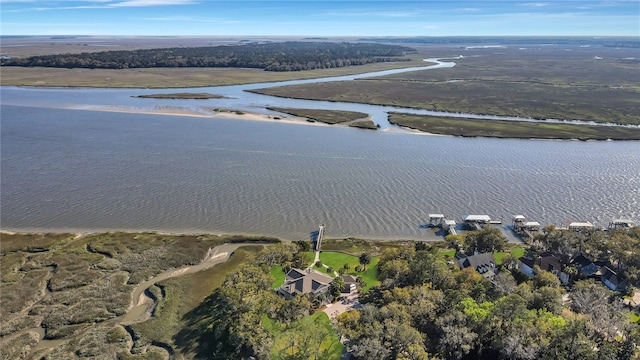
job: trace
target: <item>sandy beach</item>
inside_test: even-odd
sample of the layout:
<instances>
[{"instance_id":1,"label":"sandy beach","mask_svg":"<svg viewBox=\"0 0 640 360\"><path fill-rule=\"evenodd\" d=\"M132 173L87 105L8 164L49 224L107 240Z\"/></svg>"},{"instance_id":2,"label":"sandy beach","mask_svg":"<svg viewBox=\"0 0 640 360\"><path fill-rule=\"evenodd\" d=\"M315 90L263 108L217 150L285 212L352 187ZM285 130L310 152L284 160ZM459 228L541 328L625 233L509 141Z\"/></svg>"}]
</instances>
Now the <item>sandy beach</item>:
<instances>
[{"instance_id":1,"label":"sandy beach","mask_svg":"<svg viewBox=\"0 0 640 360\"><path fill-rule=\"evenodd\" d=\"M126 113L139 114L148 114L174 116L188 116L208 118L219 118L258 121L276 122L292 124L318 126L331 126L333 125L315 121L310 121L307 118L288 115L274 115L230 109L191 108L167 106L148 108L143 108L120 106L84 106L80 107L71 107L74 109L97 111Z\"/></svg>"}]
</instances>

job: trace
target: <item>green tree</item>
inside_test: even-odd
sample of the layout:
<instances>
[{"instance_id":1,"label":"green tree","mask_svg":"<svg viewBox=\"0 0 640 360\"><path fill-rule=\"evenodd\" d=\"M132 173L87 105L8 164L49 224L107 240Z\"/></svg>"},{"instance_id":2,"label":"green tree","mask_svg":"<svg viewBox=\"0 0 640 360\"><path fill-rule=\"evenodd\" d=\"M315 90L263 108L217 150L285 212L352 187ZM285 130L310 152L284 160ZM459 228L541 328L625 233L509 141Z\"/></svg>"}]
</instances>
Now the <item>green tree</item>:
<instances>
[{"instance_id":1,"label":"green tree","mask_svg":"<svg viewBox=\"0 0 640 360\"><path fill-rule=\"evenodd\" d=\"M543 270L536 265L534 268L534 274L533 283L535 288L548 287L560 288L560 281L557 276L550 272Z\"/></svg>"},{"instance_id":2,"label":"green tree","mask_svg":"<svg viewBox=\"0 0 640 360\"><path fill-rule=\"evenodd\" d=\"M480 253L499 251L503 251L505 248L508 242L499 229L491 226L488 226L483 229L467 233L464 241L467 254L471 254L476 251Z\"/></svg>"},{"instance_id":3,"label":"green tree","mask_svg":"<svg viewBox=\"0 0 640 360\"><path fill-rule=\"evenodd\" d=\"M361 253L358 258L359 259L359 263L362 265L363 269L363 271L366 271L366 266L370 264L371 262L371 255L367 253Z\"/></svg>"}]
</instances>

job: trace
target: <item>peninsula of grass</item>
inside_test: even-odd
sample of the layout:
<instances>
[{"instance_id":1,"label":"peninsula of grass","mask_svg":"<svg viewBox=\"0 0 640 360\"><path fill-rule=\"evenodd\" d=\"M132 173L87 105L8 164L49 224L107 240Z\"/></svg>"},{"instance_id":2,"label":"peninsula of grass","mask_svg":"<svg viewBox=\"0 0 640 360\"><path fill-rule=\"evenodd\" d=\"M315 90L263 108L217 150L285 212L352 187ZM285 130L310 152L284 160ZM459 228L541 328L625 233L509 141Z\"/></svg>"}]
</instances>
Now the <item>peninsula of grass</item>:
<instances>
[{"instance_id":1,"label":"peninsula of grass","mask_svg":"<svg viewBox=\"0 0 640 360\"><path fill-rule=\"evenodd\" d=\"M640 140L640 128L634 128L610 126L582 125L559 123L491 120L429 116L398 113L389 113L389 122L396 125L434 134L470 137L515 138L532 139L568 139L591 140Z\"/></svg>"},{"instance_id":2,"label":"peninsula of grass","mask_svg":"<svg viewBox=\"0 0 640 360\"><path fill-rule=\"evenodd\" d=\"M342 124L368 118L369 115L365 113L351 111L333 110L311 109L291 108L271 107L267 107L268 110L276 111L291 115L305 118L329 124Z\"/></svg>"},{"instance_id":3,"label":"peninsula of grass","mask_svg":"<svg viewBox=\"0 0 640 360\"><path fill-rule=\"evenodd\" d=\"M187 92L183 93L158 94L139 95L134 97L140 98L163 99L194 99L198 100L215 99L220 99L225 97L223 96L214 94L206 93L190 93Z\"/></svg>"}]
</instances>

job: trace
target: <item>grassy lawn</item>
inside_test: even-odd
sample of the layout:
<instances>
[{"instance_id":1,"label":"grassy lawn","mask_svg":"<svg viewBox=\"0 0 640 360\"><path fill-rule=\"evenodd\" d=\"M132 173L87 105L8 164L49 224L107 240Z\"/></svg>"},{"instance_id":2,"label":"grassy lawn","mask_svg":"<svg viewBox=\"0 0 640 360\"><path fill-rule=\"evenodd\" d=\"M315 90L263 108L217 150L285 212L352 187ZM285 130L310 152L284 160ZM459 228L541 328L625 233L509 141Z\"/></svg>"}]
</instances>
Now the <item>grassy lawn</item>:
<instances>
[{"instance_id":1,"label":"grassy lawn","mask_svg":"<svg viewBox=\"0 0 640 360\"><path fill-rule=\"evenodd\" d=\"M367 252L373 256L378 255L386 248L395 248L405 246L414 247L414 241L369 241L364 239L354 238L345 238L343 239L324 239L322 243L322 249L325 251L339 251L349 253L357 256L363 252Z\"/></svg>"},{"instance_id":2,"label":"grassy lawn","mask_svg":"<svg viewBox=\"0 0 640 360\"><path fill-rule=\"evenodd\" d=\"M377 264L379 260L379 257L373 256L370 264L366 266L366 271L362 272L356 272L355 268L359 263L358 257L352 255L336 252L324 251L320 253L320 261L328 266L333 267L335 271L343 267L346 263L350 264L350 269L345 273L359 276L366 282L366 286L361 290L365 292L370 288L379 284L377 277Z\"/></svg>"},{"instance_id":3,"label":"grassy lawn","mask_svg":"<svg viewBox=\"0 0 640 360\"><path fill-rule=\"evenodd\" d=\"M517 259L521 257L525 254L525 249L521 247L515 247L509 250L509 251L515 259ZM494 254L496 261L497 264L500 265L502 264L502 260L505 255L508 252L495 252Z\"/></svg>"},{"instance_id":4,"label":"grassy lawn","mask_svg":"<svg viewBox=\"0 0 640 360\"><path fill-rule=\"evenodd\" d=\"M455 249L448 249L444 250L440 250L439 254L443 257L446 258L453 258L455 255Z\"/></svg>"},{"instance_id":5,"label":"grassy lawn","mask_svg":"<svg viewBox=\"0 0 640 360\"><path fill-rule=\"evenodd\" d=\"M279 265L275 265L271 270L271 274L274 278L275 279L271 286L271 287L275 289L280 287L284 283L285 279L285 272L284 274L282 267Z\"/></svg>"}]
</instances>

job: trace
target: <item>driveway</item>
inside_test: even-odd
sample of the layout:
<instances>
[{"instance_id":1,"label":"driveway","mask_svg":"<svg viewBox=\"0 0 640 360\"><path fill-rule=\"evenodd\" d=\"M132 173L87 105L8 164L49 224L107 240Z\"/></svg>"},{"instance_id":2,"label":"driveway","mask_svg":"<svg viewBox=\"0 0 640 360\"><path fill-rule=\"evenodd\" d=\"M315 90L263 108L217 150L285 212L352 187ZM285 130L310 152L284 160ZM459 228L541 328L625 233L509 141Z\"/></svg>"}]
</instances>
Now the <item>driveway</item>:
<instances>
[{"instance_id":1,"label":"driveway","mask_svg":"<svg viewBox=\"0 0 640 360\"><path fill-rule=\"evenodd\" d=\"M337 316L347 311L354 309L358 309L362 307L358 300L358 293L354 293L350 294L342 295L345 299L329 305L323 310L329 317L332 320Z\"/></svg>"}]
</instances>

